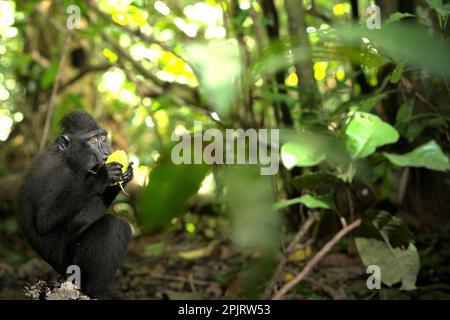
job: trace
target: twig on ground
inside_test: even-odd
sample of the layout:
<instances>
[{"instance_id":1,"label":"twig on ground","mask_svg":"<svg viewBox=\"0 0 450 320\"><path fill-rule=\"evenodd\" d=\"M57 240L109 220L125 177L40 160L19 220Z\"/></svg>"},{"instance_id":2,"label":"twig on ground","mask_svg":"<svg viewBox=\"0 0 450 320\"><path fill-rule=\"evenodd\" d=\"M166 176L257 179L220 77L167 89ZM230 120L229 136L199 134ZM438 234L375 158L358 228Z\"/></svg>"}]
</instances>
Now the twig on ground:
<instances>
[{"instance_id":1,"label":"twig on ground","mask_svg":"<svg viewBox=\"0 0 450 320\"><path fill-rule=\"evenodd\" d=\"M351 231L357 227L361 224L361 219L357 219L352 223L343 228L329 241L325 244L322 248L306 265L301 272L297 274L294 278L288 282L277 292L273 295L272 300L279 300L283 298L287 293L290 290L308 275L309 273L317 264L333 247L338 241Z\"/></svg>"},{"instance_id":2,"label":"twig on ground","mask_svg":"<svg viewBox=\"0 0 450 320\"><path fill-rule=\"evenodd\" d=\"M302 240L310 228L317 219L319 215L318 211L313 211L294 237L294 238L290 243L283 256L273 276L265 290L263 294L262 299L268 299L272 291L275 286L277 281L281 274L288 260L289 255L293 253L297 244Z\"/></svg>"}]
</instances>

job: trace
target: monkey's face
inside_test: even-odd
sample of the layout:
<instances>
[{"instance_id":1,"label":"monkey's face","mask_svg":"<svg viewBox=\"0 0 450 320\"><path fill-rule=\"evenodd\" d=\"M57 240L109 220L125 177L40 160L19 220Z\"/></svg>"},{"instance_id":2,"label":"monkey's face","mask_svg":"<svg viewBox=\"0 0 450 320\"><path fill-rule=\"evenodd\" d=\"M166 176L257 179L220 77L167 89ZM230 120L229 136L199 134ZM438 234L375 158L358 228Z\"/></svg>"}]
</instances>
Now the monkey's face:
<instances>
[{"instance_id":1,"label":"monkey's face","mask_svg":"<svg viewBox=\"0 0 450 320\"><path fill-rule=\"evenodd\" d=\"M95 132L87 134L87 136L83 137L84 143L86 147L89 151L90 156L87 162L87 165L89 169L102 164L106 161L107 157L112 153L112 148L110 143L107 137L107 133L105 129L100 129Z\"/></svg>"},{"instance_id":2,"label":"monkey's face","mask_svg":"<svg viewBox=\"0 0 450 320\"><path fill-rule=\"evenodd\" d=\"M107 158L112 152L112 148L107 136L107 131L101 128L97 130L82 134L66 136L68 135L61 136L58 141L58 146L60 151L64 152L68 161L76 166L85 170L90 170L99 165L101 165L105 162Z\"/></svg>"}]
</instances>

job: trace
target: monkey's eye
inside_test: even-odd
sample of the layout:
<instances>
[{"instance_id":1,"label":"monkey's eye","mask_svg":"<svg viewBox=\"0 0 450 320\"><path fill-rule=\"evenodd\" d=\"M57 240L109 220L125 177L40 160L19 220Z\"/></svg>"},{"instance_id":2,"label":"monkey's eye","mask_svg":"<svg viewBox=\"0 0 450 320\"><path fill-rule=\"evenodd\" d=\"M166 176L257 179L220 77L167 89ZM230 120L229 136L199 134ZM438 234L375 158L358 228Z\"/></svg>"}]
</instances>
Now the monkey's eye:
<instances>
[{"instance_id":1,"label":"monkey's eye","mask_svg":"<svg viewBox=\"0 0 450 320\"><path fill-rule=\"evenodd\" d=\"M97 138L95 137L91 137L90 139L90 143L93 144L97 143Z\"/></svg>"},{"instance_id":2,"label":"monkey's eye","mask_svg":"<svg viewBox=\"0 0 450 320\"><path fill-rule=\"evenodd\" d=\"M106 137L107 136L104 135L100 136L100 140L103 141L107 140L106 139Z\"/></svg>"}]
</instances>

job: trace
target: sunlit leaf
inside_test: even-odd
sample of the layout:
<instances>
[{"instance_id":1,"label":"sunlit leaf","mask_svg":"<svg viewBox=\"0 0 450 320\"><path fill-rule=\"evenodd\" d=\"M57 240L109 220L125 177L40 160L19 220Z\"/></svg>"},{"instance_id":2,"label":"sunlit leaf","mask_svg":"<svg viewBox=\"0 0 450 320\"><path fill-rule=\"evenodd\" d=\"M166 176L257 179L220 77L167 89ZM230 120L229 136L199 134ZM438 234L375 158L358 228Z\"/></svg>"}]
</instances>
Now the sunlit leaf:
<instances>
[{"instance_id":1,"label":"sunlit leaf","mask_svg":"<svg viewBox=\"0 0 450 320\"><path fill-rule=\"evenodd\" d=\"M378 116L368 113L360 112L356 112L345 129L347 149L353 159L364 158L375 152L376 148L388 144L394 143L398 140L399 136L394 127L383 121Z\"/></svg>"},{"instance_id":2,"label":"sunlit leaf","mask_svg":"<svg viewBox=\"0 0 450 320\"><path fill-rule=\"evenodd\" d=\"M411 17L415 17L416 16L410 13L394 12L396 13L391 14L388 19L384 22L384 25L388 25L399 21L405 18Z\"/></svg>"},{"instance_id":3,"label":"sunlit leaf","mask_svg":"<svg viewBox=\"0 0 450 320\"><path fill-rule=\"evenodd\" d=\"M423 167L431 170L442 171L446 171L450 170L450 165L448 157L445 155L439 145L433 139L427 143L420 146L408 153L401 155L390 153L383 153L388 159L391 162L398 166L419 167Z\"/></svg>"},{"instance_id":4,"label":"sunlit leaf","mask_svg":"<svg viewBox=\"0 0 450 320\"><path fill-rule=\"evenodd\" d=\"M307 167L314 166L318 164L323 161L326 157L326 153L318 148L314 145L306 142L304 143L297 141L291 141L293 142L288 142L282 145L281 150L281 157L283 164L287 169L291 169L296 166L303 167Z\"/></svg>"}]
</instances>

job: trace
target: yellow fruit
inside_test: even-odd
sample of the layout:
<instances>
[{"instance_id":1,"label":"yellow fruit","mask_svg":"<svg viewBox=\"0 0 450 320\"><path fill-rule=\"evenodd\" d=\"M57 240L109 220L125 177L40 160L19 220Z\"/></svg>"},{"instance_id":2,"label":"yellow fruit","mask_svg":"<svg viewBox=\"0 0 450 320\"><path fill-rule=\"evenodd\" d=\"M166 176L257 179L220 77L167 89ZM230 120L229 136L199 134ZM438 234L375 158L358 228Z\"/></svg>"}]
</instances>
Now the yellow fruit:
<instances>
[{"instance_id":1,"label":"yellow fruit","mask_svg":"<svg viewBox=\"0 0 450 320\"><path fill-rule=\"evenodd\" d=\"M124 173L127 171L129 163L127 153L123 150L117 150L114 152L107 158L106 163L116 162L121 164L122 166L122 173ZM125 190L124 191L122 184L124 183L120 181L111 185L119 185L123 192L127 195L128 195Z\"/></svg>"},{"instance_id":2,"label":"yellow fruit","mask_svg":"<svg viewBox=\"0 0 450 320\"><path fill-rule=\"evenodd\" d=\"M123 150L117 150L114 152L107 158L106 163L116 162L121 164L122 166L122 173L125 173L128 168L128 163L129 165L128 158L128 157L125 151Z\"/></svg>"}]
</instances>

